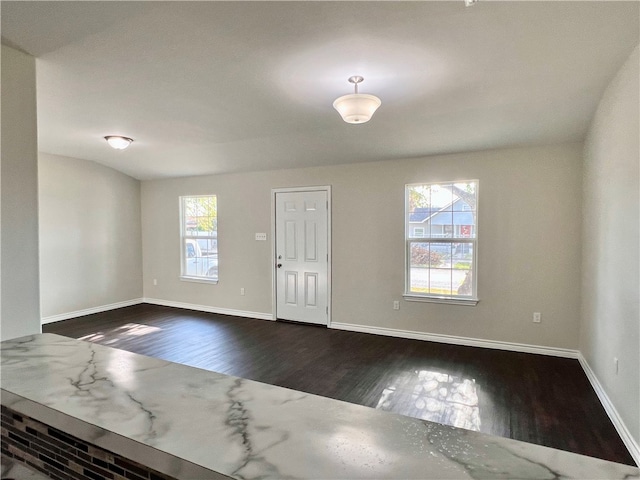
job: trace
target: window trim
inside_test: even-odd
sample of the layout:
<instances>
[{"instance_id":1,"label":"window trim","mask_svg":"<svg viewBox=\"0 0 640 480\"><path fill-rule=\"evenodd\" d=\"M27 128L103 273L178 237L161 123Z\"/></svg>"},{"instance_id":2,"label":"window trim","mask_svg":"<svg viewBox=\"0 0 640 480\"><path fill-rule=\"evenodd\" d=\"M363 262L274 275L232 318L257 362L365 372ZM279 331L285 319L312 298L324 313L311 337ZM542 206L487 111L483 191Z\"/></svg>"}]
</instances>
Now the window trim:
<instances>
[{"instance_id":1,"label":"window trim","mask_svg":"<svg viewBox=\"0 0 640 480\"><path fill-rule=\"evenodd\" d=\"M217 234L218 230L216 226L216 236L214 237L209 235L205 236L197 236L185 234L185 203L186 199L195 198L206 198L215 197L216 201L216 221L217 219L217 203L218 199L216 194L210 194L206 195L183 195L179 196L179 206L180 250L180 265L179 280L187 282L211 284L217 284L219 281L219 270L217 278L211 278L203 276L186 275L186 252L185 248L186 244L186 240L191 239L196 241L199 239L216 239L217 243Z\"/></svg>"},{"instance_id":2,"label":"window trim","mask_svg":"<svg viewBox=\"0 0 640 480\"><path fill-rule=\"evenodd\" d=\"M477 305L480 301L477 294L478 264L478 227L479 179L474 179L463 180L432 182L424 182L405 184L404 197L405 195L404 210L405 223L404 232L405 243L404 262L404 273L405 283L403 297L404 301L472 306ZM410 237L409 206L409 188L418 185L433 185L454 184L459 183L475 183L476 208L475 213L474 237L470 238L440 237ZM430 243L468 243L473 246L472 269L472 296L464 296L450 295L452 296L410 292L410 249L412 243Z\"/></svg>"},{"instance_id":3,"label":"window trim","mask_svg":"<svg viewBox=\"0 0 640 480\"><path fill-rule=\"evenodd\" d=\"M477 298L447 297L428 296L412 293L413 294L404 293L403 297L405 301L424 303L433 303L457 305L470 306L474 306L478 304L480 300Z\"/></svg>"}]
</instances>

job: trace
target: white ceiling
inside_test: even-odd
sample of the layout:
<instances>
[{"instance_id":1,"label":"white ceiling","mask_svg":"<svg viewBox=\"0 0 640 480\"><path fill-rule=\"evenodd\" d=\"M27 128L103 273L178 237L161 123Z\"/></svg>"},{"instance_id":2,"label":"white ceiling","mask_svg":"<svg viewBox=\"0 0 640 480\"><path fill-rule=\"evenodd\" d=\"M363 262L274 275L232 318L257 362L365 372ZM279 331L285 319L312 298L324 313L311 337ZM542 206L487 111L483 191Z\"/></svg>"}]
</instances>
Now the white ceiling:
<instances>
[{"instance_id":1,"label":"white ceiling","mask_svg":"<svg viewBox=\"0 0 640 480\"><path fill-rule=\"evenodd\" d=\"M267 2L44 2L2 1L2 42L37 56L39 151L97 161L140 179L311 166L403 158L462 151L582 140L604 88L640 40L639 2L497 2L482 0L470 9L461 0L430 2ZM380 96L382 105L369 124L346 125L331 106L334 99L353 90L346 78L356 74L365 76L360 91ZM110 149L102 137L120 133L136 140L125 152Z\"/></svg>"}]
</instances>

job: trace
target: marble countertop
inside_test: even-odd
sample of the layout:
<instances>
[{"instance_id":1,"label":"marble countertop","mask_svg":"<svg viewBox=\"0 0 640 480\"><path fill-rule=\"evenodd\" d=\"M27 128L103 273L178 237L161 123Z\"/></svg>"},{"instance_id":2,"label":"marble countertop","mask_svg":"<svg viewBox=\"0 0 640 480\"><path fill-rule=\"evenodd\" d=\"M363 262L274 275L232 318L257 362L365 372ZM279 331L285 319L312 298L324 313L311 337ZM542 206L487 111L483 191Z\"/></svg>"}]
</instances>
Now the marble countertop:
<instances>
[{"instance_id":1,"label":"marble countertop","mask_svg":"<svg viewBox=\"0 0 640 480\"><path fill-rule=\"evenodd\" d=\"M180 478L295 479L383 478L444 479L565 479L619 479L640 478L640 471L636 468L539 446L447 426L187 366L52 334L42 334L1 342L1 381L3 405L164 473Z\"/></svg>"}]
</instances>

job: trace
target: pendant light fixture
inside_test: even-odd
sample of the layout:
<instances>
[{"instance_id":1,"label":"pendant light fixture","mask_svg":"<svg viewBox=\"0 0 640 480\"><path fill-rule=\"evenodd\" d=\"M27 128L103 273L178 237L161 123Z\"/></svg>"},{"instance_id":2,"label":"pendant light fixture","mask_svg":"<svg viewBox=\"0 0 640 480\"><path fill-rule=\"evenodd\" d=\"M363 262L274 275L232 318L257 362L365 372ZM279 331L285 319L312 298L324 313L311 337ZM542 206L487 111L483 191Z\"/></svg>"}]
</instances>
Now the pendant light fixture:
<instances>
[{"instance_id":1,"label":"pendant light fixture","mask_svg":"<svg viewBox=\"0 0 640 480\"><path fill-rule=\"evenodd\" d=\"M381 100L377 97L373 95L358 93L358 85L365 79L361 76L353 76L348 79L349 82L354 84L355 93L342 96L338 98L333 102L333 106L341 116L345 122L352 124L359 124L368 122L381 104Z\"/></svg>"},{"instance_id":2,"label":"pendant light fixture","mask_svg":"<svg viewBox=\"0 0 640 480\"><path fill-rule=\"evenodd\" d=\"M122 150L127 148L133 141L131 138L122 136L116 136L110 135L112 136L106 136L104 137L108 144L113 148L118 150Z\"/></svg>"}]
</instances>

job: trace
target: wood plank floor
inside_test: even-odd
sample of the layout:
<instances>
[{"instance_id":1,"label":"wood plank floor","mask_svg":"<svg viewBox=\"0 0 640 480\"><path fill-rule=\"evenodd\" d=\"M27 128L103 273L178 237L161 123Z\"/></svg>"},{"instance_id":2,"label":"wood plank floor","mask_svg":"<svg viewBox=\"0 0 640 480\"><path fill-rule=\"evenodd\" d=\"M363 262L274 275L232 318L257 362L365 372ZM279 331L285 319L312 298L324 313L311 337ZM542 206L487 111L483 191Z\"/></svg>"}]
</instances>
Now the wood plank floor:
<instances>
[{"instance_id":1,"label":"wood plank floor","mask_svg":"<svg viewBox=\"0 0 640 480\"><path fill-rule=\"evenodd\" d=\"M577 360L387 337L288 323L241 318L145 304L44 325L42 330L188 365L428 420L457 426L631 465L635 464L604 410Z\"/></svg>"}]
</instances>

